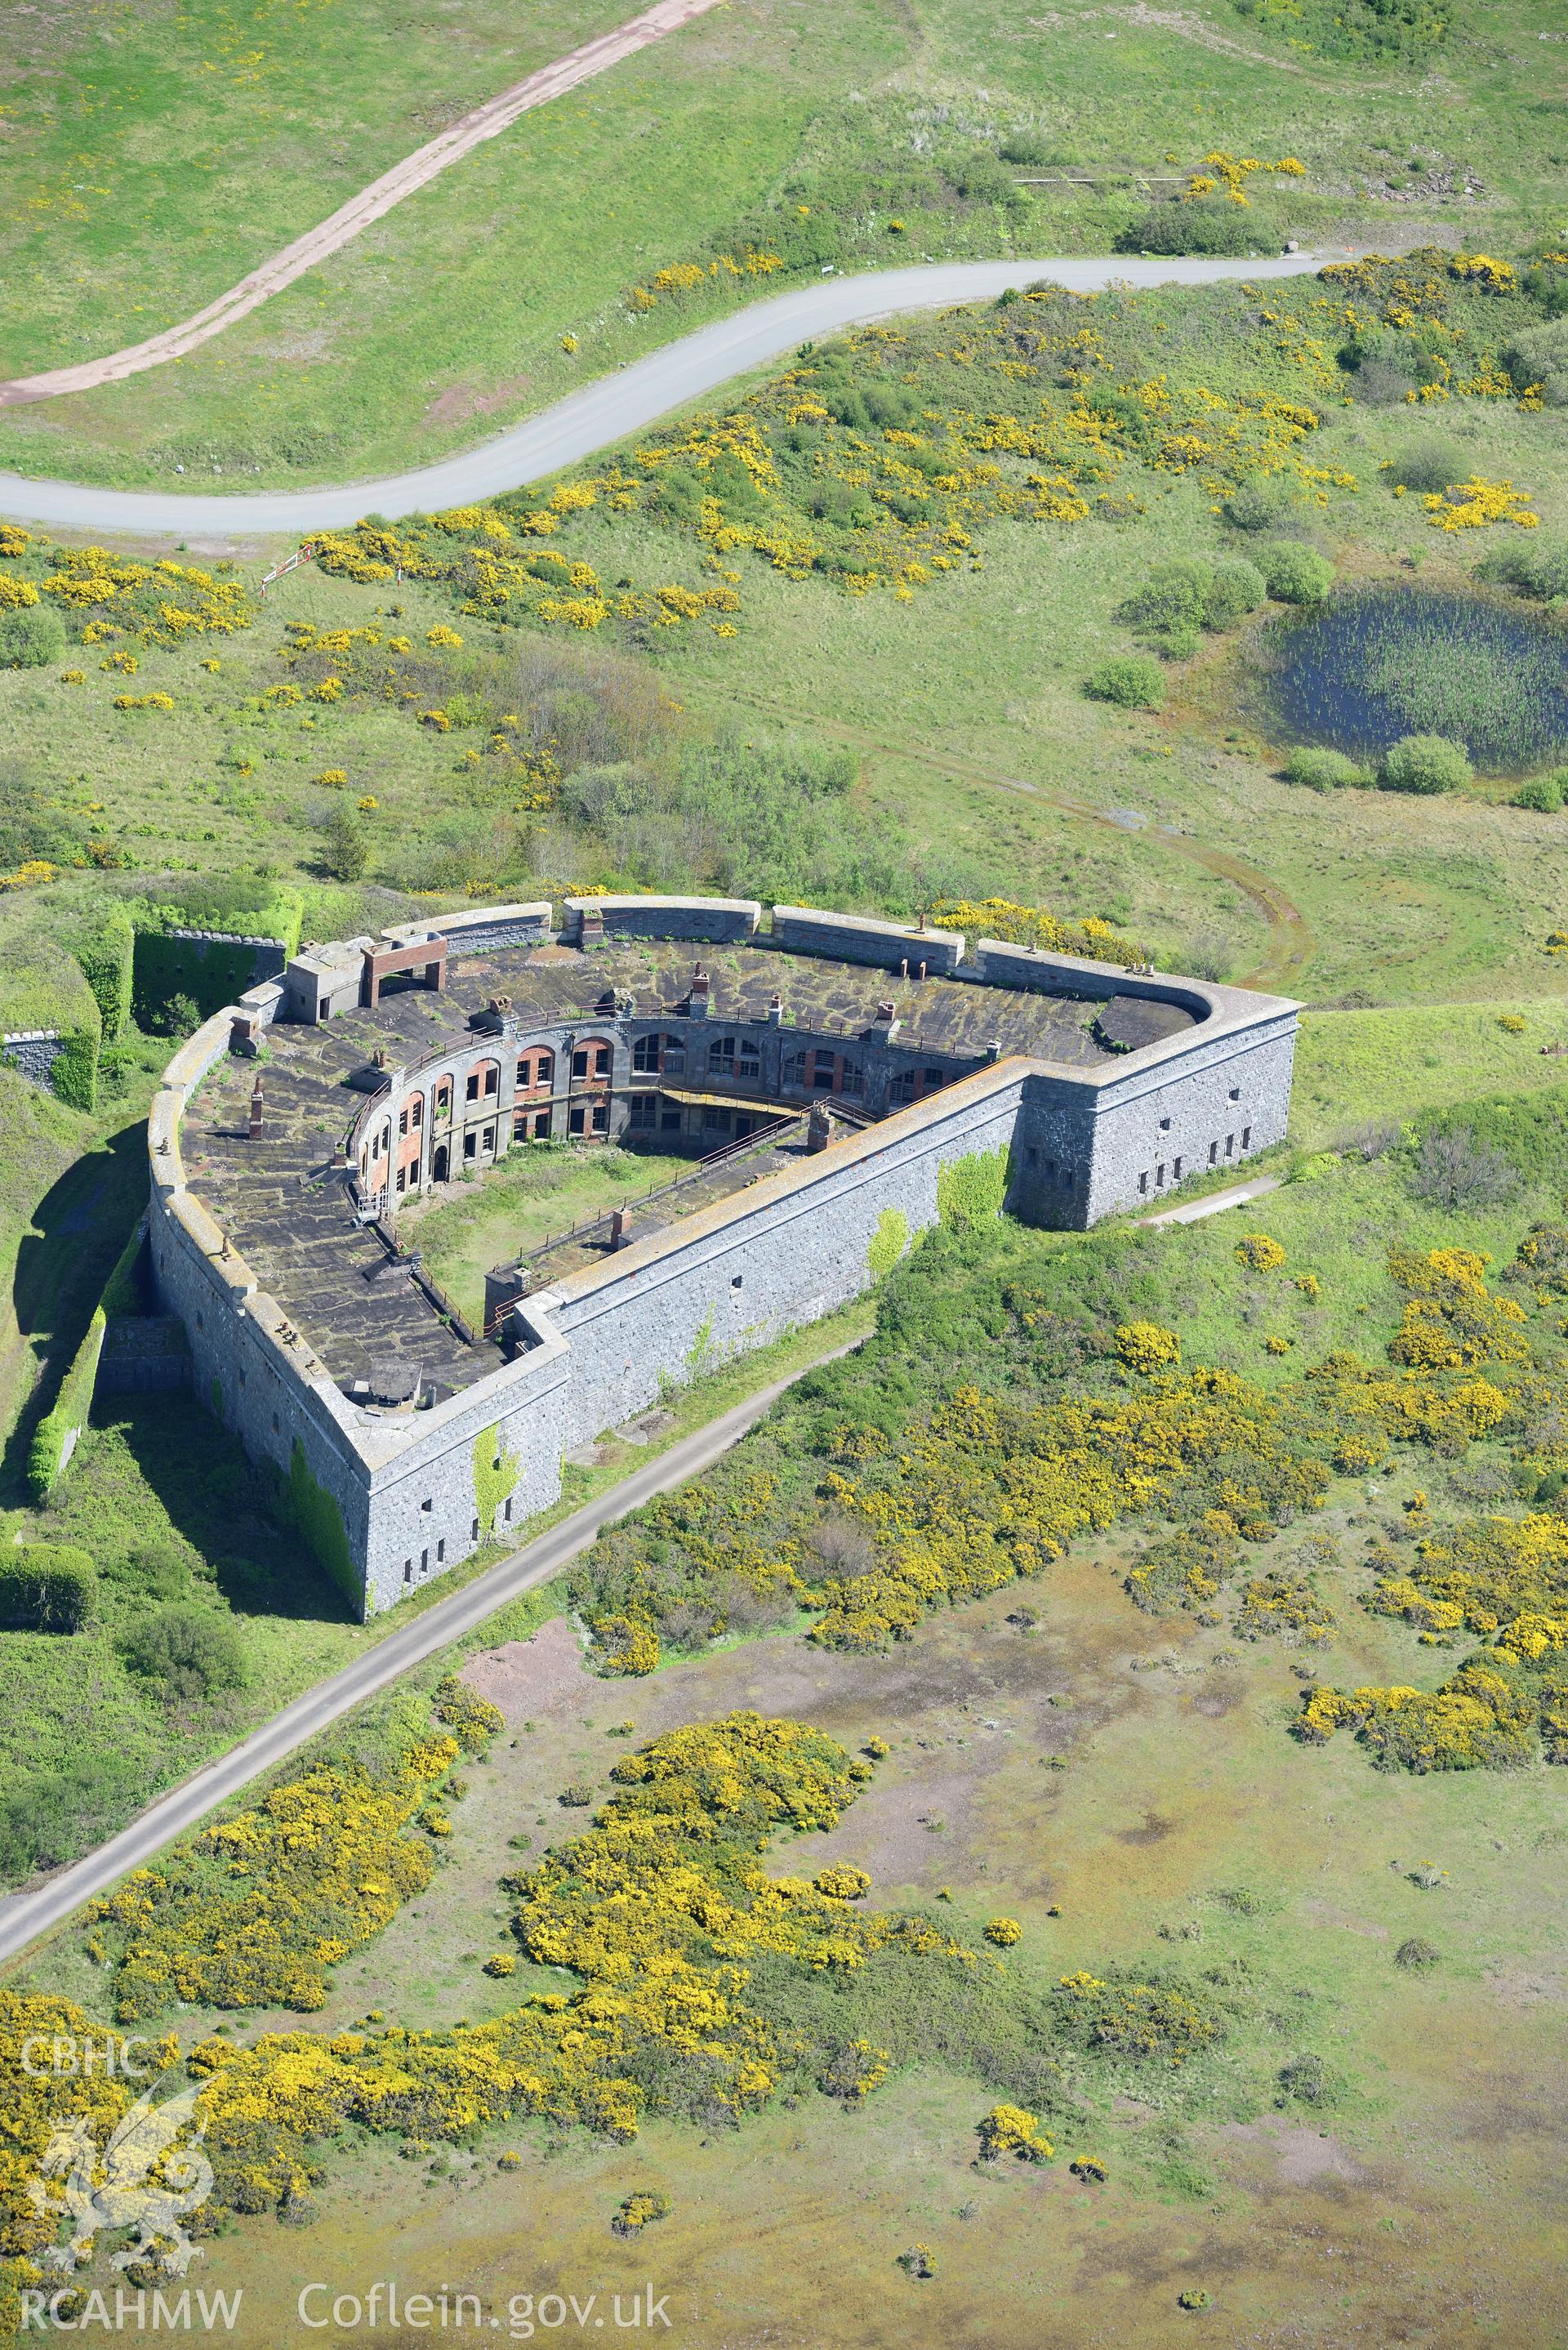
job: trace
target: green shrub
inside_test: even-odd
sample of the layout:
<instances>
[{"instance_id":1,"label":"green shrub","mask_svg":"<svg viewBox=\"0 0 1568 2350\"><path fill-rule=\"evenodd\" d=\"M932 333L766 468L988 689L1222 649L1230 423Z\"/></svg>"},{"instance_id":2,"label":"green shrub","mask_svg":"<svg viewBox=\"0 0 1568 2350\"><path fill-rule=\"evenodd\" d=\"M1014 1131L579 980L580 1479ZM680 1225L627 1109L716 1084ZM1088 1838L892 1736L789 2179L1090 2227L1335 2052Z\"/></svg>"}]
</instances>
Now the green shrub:
<instances>
[{"instance_id":1,"label":"green shrub","mask_svg":"<svg viewBox=\"0 0 1568 2350\"><path fill-rule=\"evenodd\" d=\"M1425 733L1404 736L1385 753L1378 768L1379 788L1422 795L1430 795L1460 788L1471 782L1473 771L1464 746L1440 735Z\"/></svg>"},{"instance_id":2,"label":"green shrub","mask_svg":"<svg viewBox=\"0 0 1568 2350\"><path fill-rule=\"evenodd\" d=\"M1504 545L1489 555L1478 567L1478 577L1513 588L1517 592L1545 603L1568 595L1568 539L1542 531L1513 535L1516 543Z\"/></svg>"},{"instance_id":3,"label":"green shrub","mask_svg":"<svg viewBox=\"0 0 1568 2350\"><path fill-rule=\"evenodd\" d=\"M1514 806L1543 813L1560 813L1563 805L1563 770L1526 778L1514 795Z\"/></svg>"},{"instance_id":4,"label":"green shrub","mask_svg":"<svg viewBox=\"0 0 1568 2350\"><path fill-rule=\"evenodd\" d=\"M347 809L334 811L323 831L317 861L330 878L346 882L361 880L369 868L369 847L366 829Z\"/></svg>"},{"instance_id":5,"label":"green shrub","mask_svg":"<svg viewBox=\"0 0 1568 2350\"><path fill-rule=\"evenodd\" d=\"M1123 605L1119 616L1142 634L1159 639L1174 632L1190 632L1194 639L1203 620L1213 583L1213 567L1200 557L1177 557L1152 567L1146 584Z\"/></svg>"},{"instance_id":6,"label":"green shrub","mask_svg":"<svg viewBox=\"0 0 1568 2350\"><path fill-rule=\"evenodd\" d=\"M1319 603L1326 598L1334 584L1334 568L1322 556L1298 541L1280 541L1264 551L1262 567L1268 595L1279 601L1293 604Z\"/></svg>"},{"instance_id":7,"label":"green shrub","mask_svg":"<svg viewBox=\"0 0 1568 2350\"><path fill-rule=\"evenodd\" d=\"M141 1600L169 1601L187 1596L191 1579L188 1559L173 1544L144 1544L131 1551L119 1567L105 1569L111 1580L130 1586Z\"/></svg>"},{"instance_id":8,"label":"green shrub","mask_svg":"<svg viewBox=\"0 0 1568 2350\"><path fill-rule=\"evenodd\" d=\"M1200 629L1221 630L1232 626L1262 601L1265 591L1263 577L1252 564L1236 558L1214 563L1199 556L1181 556L1153 566L1145 585L1122 606L1120 617L1161 649L1167 658L1187 658L1198 649Z\"/></svg>"},{"instance_id":9,"label":"green shrub","mask_svg":"<svg viewBox=\"0 0 1568 2350\"><path fill-rule=\"evenodd\" d=\"M63 1865L119 1827L140 1805L149 1791L146 1769L113 1753L86 1755L59 1768L17 1778L0 1797L0 1877L15 1886L41 1868Z\"/></svg>"},{"instance_id":10,"label":"green shrub","mask_svg":"<svg viewBox=\"0 0 1568 2350\"><path fill-rule=\"evenodd\" d=\"M1248 478L1225 498L1221 506L1224 519L1234 528L1251 533L1265 531L1275 527L1281 519L1284 500L1277 488L1255 478Z\"/></svg>"},{"instance_id":11,"label":"green shrub","mask_svg":"<svg viewBox=\"0 0 1568 2350\"><path fill-rule=\"evenodd\" d=\"M1215 564L1203 615L1203 625L1212 630L1229 629L1261 605L1267 590L1264 577L1256 566L1242 558L1227 558Z\"/></svg>"},{"instance_id":12,"label":"green shrub","mask_svg":"<svg viewBox=\"0 0 1568 2350\"><path fill-rule=\"evenodd\" d=\"M62 620L53 606L41 604L0 611L0 668L24 669L47 666L59 659L65 650L66 636Z\"/></svg>"},{"instance_id":13,"label":"green shrub","mask_svg":"<svg viewBox=\"0 0 1568 2350\"><path fill-rule=\"evenodd\" d=\"M1116 656L1100 665L1086 680L1085 689L1089 697L1127 708L1158 708L1164 700L1165 683L1159 663L1150 657Z\"/></svg>"},{"instance_id":14,"label":"green shrub","mask_svg":"<svg viewBox=\"0 0 1568 2350\"><path fill-rule=\"evenodd\" d=\"M1277 231L1251 206L1231 204L1228 198L1207 197L1155 203L1114 241L1116 252L1129 254L1241 255L1254 252L1278 253L1281 241Z\"/></svg>"},{"instance_id":15,"label":"green shrub","mask_svg":"<svg viewBox=\"0 0 1568 2350\"><path fill-rule=\"evenodd\" d=\"M1326 747L1301 745L1290 754L1282 771L1287 780L1321 793L1348 787L1366 786L1374 780L1369 771L1344 754Z\"/></svg>"},{"instance_id":16,"label":"green shrub","mask_svg":"<svg viewBox=\"0 0 1568 2350\"><path fill-rule=\"evenodd\" d=\"M93 1560L85 1550L67 1544L31 1544L0 1547L0 1625L69 1634L81 1628L91 1612L98 1580Z\"/></svg>"},{"instance_id":17,"label":"green shrub","mask_svg":"<svg viewBox=\"0 0 1568 2350\"><path fill-rule=\"evenodd\" d=\"M162 1606L131 1628L123 1644L124 1659L132 1670L161 1686L163 1693L177 1700L202 1701L244 1683L246 1677L244 1651L238 1634L229 1618L210 1609L173 1603Z\"/></svg>"},{"instance_id":18,"label":"green shrub","mask_svg":"<svg viewBox=\"0 0 1568 2350\"><path fill-rule=\"evenodd\" d=\"M1518 331L1501 347L1501 359L1519 392L1538 387L1547 407L1568 406L1568 317L1559 317Z\"/></svg>"},{"instance_id":19,"label":"green shrub","mask_svg":"<svg viewBox=\"0 0 1568 2350\"><path fill-rule=\"evenodd\" d=\"M1455 442L1434 436L1408 443L1397 452L1385 469L1389 484L1424 494L1439 494L1450 484L1469 477L1474 463Z\"/></svg>"}]
</instances>

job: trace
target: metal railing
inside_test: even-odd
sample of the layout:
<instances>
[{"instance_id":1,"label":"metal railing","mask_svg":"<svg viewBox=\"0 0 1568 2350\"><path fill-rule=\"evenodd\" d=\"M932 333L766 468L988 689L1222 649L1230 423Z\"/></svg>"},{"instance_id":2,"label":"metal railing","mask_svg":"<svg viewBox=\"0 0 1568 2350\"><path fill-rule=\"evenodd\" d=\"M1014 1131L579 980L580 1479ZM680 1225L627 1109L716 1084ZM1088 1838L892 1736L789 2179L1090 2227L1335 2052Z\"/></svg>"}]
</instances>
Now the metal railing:
<instances>
[{"instance_id":1,"label":"metal railing","mask_svg":"<svg viewBox=\"0 0 1568 2350\"><path fill-rule=\"evenodd\" d=\"M365 1195L352 1169L346 1171L346 1189L361 1229L370 1232L385 1250L384 1268L404 1270L462 1342L471 1347L478 1343L475 1333L459 1307L423 1268L422 1252L406 1250L393 1227L388 1224L376 1201L384 1194Z\"/></svg>"},{"instance_id":2,"label":"metal railing","mask_svg":"<svg viewBox=\"0 0 1568 2350\"><path fill-rule=\"evenodd\" d=\"M501 1279L517 1274L533 1261L611 1225L616 1214L648 1206L705 1180L731 1161L762 1147L773 1147L784 1132L809 1118L805 1108L793 1111L703 1157L687 1172L601 1211L549 1237L492 1269L492 1278ZM500 1305L485 1327L485 1336L493 1336L512 1298Z\"/></svg>"}]
</instances>

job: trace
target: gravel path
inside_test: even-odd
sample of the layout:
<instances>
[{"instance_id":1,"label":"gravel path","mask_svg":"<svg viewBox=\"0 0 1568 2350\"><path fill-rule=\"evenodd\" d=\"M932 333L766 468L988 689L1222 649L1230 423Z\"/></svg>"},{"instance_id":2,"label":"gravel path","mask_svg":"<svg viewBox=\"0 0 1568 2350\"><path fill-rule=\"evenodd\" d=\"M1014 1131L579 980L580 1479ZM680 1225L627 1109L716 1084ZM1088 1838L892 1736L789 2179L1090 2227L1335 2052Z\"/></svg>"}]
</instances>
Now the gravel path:
<instances>
[{"instance_id":1,"label":"gravel path","mask_svg":"<svg viewBox=\"0 0 1568 2350\"><path fill-rule=\"evenodd\" d=\"M1337 248L1262 259L1098 257L1054 257L915 266L815 281L728 315L582 389L474 449L413 472L338 486L271 493L124 492L0 472L0 515L44 526L210 540L237 534L294 533L348 526L369 512L393 517L475 502L538 480L614 444L745 372L765 366L801 343L874 319L990 298L1045 278L1075 291L1097 291L1117 283L1139 286L1274 280L1310 273L1352 250Z\"/></svg>"},{"instance_id":2,"label":"gravel path","mask_svg":"<svg viewBox=\"0 0 1568 2350\"><path fill-rule=\"evenodd\" d=\"M363 230L480 145L510 127L524 112L555 99L709 11L719 0L658 0L658 4L614 32L600 36L505 90L409 155L324 221L276 253L227 292L189 319L106 358L0 383L0 409L90 390L179 359L226 328L358 236Z\"/></svg>"}]
</instances>

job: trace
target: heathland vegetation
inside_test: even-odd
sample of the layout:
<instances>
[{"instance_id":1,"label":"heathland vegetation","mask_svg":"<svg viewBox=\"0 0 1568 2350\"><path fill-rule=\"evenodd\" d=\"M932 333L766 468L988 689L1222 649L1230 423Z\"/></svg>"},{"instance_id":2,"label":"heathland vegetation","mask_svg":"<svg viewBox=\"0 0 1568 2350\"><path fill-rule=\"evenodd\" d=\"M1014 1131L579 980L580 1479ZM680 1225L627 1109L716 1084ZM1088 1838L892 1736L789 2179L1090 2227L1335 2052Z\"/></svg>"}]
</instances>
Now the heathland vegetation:
<instances>
[{"instance_id":1,"label":"heathland vegetation","mask_svg":"<svg viewBox=\"0 0 1568 2350\"><path fill-rule=\"evenodd\" d=\"M1334 1733L1347 1731L1390 1793L1480 1772L1497 1782L1486 1818L1543 1835L1542 1770L1568 1741L1562 1412L1568 1232L1559 1220L1563 1106L1551 1093L1486 1101L1282 1163L1293 1179L1267 1201L1184 1232L1041 1235L998 1218L981 1170L951 1188L944 1222L882 1278L876 1334L856 1356L810 1374L720 1470L606 1535L557 1594L592 1627L600 1681L579 1680L582 1726L508 1722L469 1680L436 1669L90 1909L45 1988L29 1976L4 1997L3 2033L161 2026L160 2081L195 2084L217 2187L200 2231L266 2212L306 2227L389 2139L434 2180L484 2163L530 2173L575 2130L622 2152L649 2137L664 2173L684 2176L699 2139L830 2104L882 2136L940 2084L929 2126L982 2177L1021 2161L1128 2193L1210 2201L1226 2134L1262 2112L1376 2138L1407 2104L1367 2063L1431 1978L1461 2003L1498 1931L1496 1907L1451 1889L1479 1848L1452 1797L1425 1798L1393 1892L1379 1893ZM1080 1613L1110 1612L1115 1659L1075 1668L1096 1691L1077 1731L1069 1690L1052 1680L1064 1733L1013 1757L1020 1822L1049 1801L1059 1822L1045 1877L1015 1869L1002 1816L978 1841L928 1811L932 1860L877 1858L953 1690L906 1686L931 1640L1021 1643L1016 1669L990 1649L988 1704L1008 1721ZM1104 1823L1131 1802L1166 1836L1187 1751L1210 1795L1204 1752L1270 1786L1289 1814L1350 1801L1355 1825L1322 1864L1296 1848L1206 1851L1138 1909L1106 1889ZM1166 1652L1134 1660L1151 1686L1205 1676L1158 1773L1106 1697L1141 1623ZM462 1988L417 2029L397 2009L426 1913L464 1885ZM735 1704L732 1661L760 1693L804 1632L839 1677L826 1721ZM1313 1940L1326 1887L1404 1921L1347 1979ZM43 2241L19 2169L5 2189L5 2251L35 2258ZM60 2091L52 2082L15 2116L18 2159L36 2160ZM132 2093L102 2081L78 2094L109 2124ZM967 1714L959 1746L1003 1725Z\"/></svg>"}]
</instances>

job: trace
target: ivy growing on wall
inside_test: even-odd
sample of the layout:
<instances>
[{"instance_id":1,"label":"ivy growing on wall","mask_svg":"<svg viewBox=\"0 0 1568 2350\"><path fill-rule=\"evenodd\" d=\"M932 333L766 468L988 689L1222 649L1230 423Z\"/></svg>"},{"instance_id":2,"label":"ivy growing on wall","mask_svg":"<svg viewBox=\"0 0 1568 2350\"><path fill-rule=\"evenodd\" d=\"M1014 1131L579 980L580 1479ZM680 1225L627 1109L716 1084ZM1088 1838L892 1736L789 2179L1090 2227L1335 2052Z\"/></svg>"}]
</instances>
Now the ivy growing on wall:
<instances>
[{"instance_id":1,"label":"ivy growing on wall","mask_svg":"<svg viewBox=\"0 0 1568 2350\"><path fill-rule=\"evenodd\" d=\"M290 1519L316 1557L357 1608L362 1600L362 1581L355 1568L341 1511L335 1498L317 1482L310 1470L298 1437L294 1440L287 1489L287 1507Z\"/></svg>"},{"instance_id":2,"label":"ivy growing on wall","mask_svg":"<svg viewBox=\"0 0 1568 2350\"><path fill-rule=\"evenodd\" d=\"M992 1151L971 1154L939 1169L937 1185L938 1212L943 1227L960 1230L975 1229L994 1219L1002 1211L1009 1185L1011 1153L1005 1143Z\"/></svg>"},{"instance_id":3,"label":"ivy growing on wall","mask_svg":"<svg viewBox=\"0 0 1568 2350\"><path fill-rule=\"evenodd\" d=\"M514 1492L518 1483L520 1455L504 1451L498 1422L480 1431L473 1447L473 1474L476 1512L483 1536L493 1533L496 1513Z\"/></svg>"},{"instance_id":4,"label":"ivy growing on wall","mask_svg":"<svg viewBox=\"0 0 1568 2350\"><path fill-rule=\"evenodd\" d=\"M130 914L122 904L112 902L95 909L91 918L71 941L72 951L98 1004L104 1044L118 1042L130 1014L133 933Z\"/></svg>"},{"instance_id":5,"label":"ivy growing on wall","mask_svg":"<svg viewBox=\"0 0 1568 2350\"><path fill-rule=\"evenodd\" d=\"M909 1231L908 1219L901 1210L890 1208L882 1211L867 1251L867 1266L873 1280L880 1283L900 1260L909 1245Z\"/></svg>"}]
</instances>

